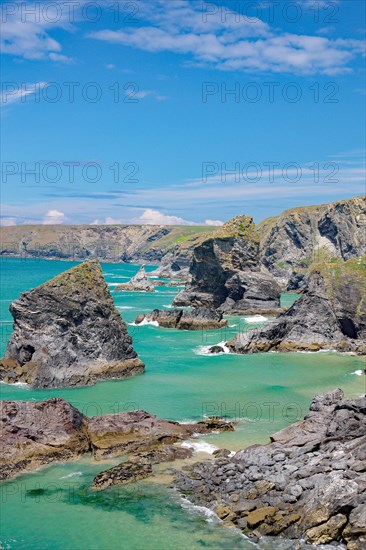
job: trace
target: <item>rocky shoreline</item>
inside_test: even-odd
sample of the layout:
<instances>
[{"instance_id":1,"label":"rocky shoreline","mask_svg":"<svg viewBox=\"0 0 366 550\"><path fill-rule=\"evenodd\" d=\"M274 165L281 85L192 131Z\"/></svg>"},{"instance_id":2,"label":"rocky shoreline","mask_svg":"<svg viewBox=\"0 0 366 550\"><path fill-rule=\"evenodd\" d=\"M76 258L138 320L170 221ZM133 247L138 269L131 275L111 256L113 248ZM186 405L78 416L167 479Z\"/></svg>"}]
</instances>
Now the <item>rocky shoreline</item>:
<instances>
[{"instance_id":1,"label":"rocky shoreline","mask_svg":"<svg viewBox=\"0 0 366 550\"><path fill-rule=\"evenodd\" d=\"M195 505L204 506L214 511L226 524L238 527L249 537L279 536L291 539L304 539L307 543L316 545L336 542L346 544L348 550L360 550L366 547L366 397L353 400L346 399L340 389L315 397L305 419L273 435L270 444L253 446L238 452L233 456L223 456L213 461L200 463L186 467L176 474L174 486Z\"/></svg>"},{"instance_id":2,"label":"rocky shoreline","mask_svg":"<svg viewBox=\"0 0 366 550\"><path fill-rule=\"evenodd\" d=\"M62 398L52 398L45 401L36 402L22 401L2 401L0 407L0 480L9 479L19 474L32 471L40 467L54 462L74 460L86 453L90 452L96 461L105 460L114 457L127 455L129 461L113 468L110 476L108 471L101 474L105 486L117 483L115 472L119 471L119 483L123 483L124 470L132 461L136 466L168 461L191 456L191 450L172 445L182 442L195 434L205 434L214 431L222 431L233 430L233 424L214 417L198 423L186 424L160 419L144 411L136 411L91 417L87 417ZM97 488L102 488L100 481Z\"/></svg>"}]
</instances>

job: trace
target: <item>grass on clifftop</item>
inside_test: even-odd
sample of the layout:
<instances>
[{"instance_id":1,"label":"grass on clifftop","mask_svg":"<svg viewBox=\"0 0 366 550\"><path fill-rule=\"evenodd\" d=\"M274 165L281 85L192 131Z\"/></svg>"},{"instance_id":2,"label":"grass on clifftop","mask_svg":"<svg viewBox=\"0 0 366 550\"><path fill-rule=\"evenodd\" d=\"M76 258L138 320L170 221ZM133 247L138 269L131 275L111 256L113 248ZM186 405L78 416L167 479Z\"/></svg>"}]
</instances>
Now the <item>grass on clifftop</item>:
<instances>
[{"instance_id":1,"label":"grass on clifftop","mask_svg":"<svg viewBox=\"0 0 366 550\"><path fill-rule=\"evenodd\" d=\"M366 254L361 257L355 258L344 261L340 258L334 258L317 262L310 266L309 273L319 273L323 278L326 284L329 295L332 298L344 288L348 287L359 288L360 300L357 309L357 315L366 315Z\"/></svg>"}]
</instances>

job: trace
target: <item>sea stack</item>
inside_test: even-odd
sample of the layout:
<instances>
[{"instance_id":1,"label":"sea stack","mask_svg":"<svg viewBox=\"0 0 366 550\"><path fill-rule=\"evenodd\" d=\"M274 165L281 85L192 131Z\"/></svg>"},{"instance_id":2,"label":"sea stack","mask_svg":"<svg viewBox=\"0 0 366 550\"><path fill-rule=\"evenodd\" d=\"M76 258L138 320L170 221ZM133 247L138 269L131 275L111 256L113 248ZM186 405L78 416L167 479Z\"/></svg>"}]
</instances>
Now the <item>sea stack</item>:
<instances>
[{"instance_id":1,"label":"sea stack","mask_svg":"<svg viewBox=\"0 0 366 550\"><path fill-rule=\"evenodd\" d=\"M0 379L6 383L25 382L36 388L51 388L94 384L97 380L129 377L143 372L145 366L138 358L124 322L115 306L98 261L94 260L77 266L59 275L29 292L24 293L10 305L10 311L14 319L14 331L8 344L5 356L0 362Z\"/></svg>"},{"instance_id":2,"label":"sea stack","mask_svg":"<svg viewBox=\"0 0 366 550\"><path fill-rule=\"evenodd\" d=\"M120 284L115 287L115 291L122 291L145 292L155 292L155 286L148 277L144 265L142 265L140 269L135 276L131 278L131 280L127 283Z\"/></svg>"},{"instance_id":3,"label":"sea stack","mask_svg":"<svg viewBox=\"0 0 366 550\"><path fill-rule=\"evenodd\" d=\"M263 327L238 336L228 344L232 352L240 353L252 353L272 351L286 352L293 351L308 351L331 350L342 352L352 352L362 355L366 355L366 312L365 293L366 289L365 270L365 257L344 262L340 259L334 259L329 262L322 262L312 266L304 284L305 288L303 295L289 310L281 315L273 322Z\"/></svg>"}]
</instances>

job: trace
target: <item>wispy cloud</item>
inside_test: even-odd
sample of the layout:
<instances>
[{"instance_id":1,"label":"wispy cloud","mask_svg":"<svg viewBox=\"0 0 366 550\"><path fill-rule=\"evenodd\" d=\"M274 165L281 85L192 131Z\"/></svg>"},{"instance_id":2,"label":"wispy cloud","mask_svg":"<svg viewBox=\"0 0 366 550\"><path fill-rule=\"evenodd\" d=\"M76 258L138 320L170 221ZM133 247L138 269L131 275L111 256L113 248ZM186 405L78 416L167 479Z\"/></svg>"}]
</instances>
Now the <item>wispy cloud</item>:
<instances>
[{"instance_id":1,"label":"wispy cloud","mask_svg":"<svg viewBox=\"0 0 366 550\"><path fill-rule=\"evenodd\" d=\"M159 52L168 51L187 56L191 64L204 65L227 71L265 71L277 73L318 74L333 75L349 71L349 63L366 50L363 41L352 39L331 39L323 37L280 32L259 19L247 19L223 18L219 10L205 13L205 3L196 1L181 0L170 2L163 0L153 0L148 3L143 2L139 5L140 25L118 30L105 29L88 34L90 38L136 48L150 52Z\"/></svg>"},{"instance_id":2,"label":"wispy cloud","mask_svg":"<svg viewBox=\"0 0 366 550\"><path fill-rule=\"evenodd\" d=\"M0 97L0 105L4 106L18 102L25 102L25 99L27 96L34 95L40 92L40 90L47 86L48 83L44 82L36 82L38 83L24 84L19 85L15 83L11 83L3 84L3 88Z\"/></svg>"},{"instance_id":3,"label":"wispy cloud","mask_svg":"<svg viewBox=\"0 0 366 550\"><path fill-rule=\"evenodd\" d=\"M51 36L50 32L55 29L74 30L73 26L70 22L69 9L75 2L57 0L46 8L42 2L10 2L3 5L2 16L2 27L0 47L2 53L33 60L42 60L46 59L61 63L69 63L74 60L62 52L62 44ZM86 0L80 0L77 5L81 7Z\"/></svg>"}]
</instances>

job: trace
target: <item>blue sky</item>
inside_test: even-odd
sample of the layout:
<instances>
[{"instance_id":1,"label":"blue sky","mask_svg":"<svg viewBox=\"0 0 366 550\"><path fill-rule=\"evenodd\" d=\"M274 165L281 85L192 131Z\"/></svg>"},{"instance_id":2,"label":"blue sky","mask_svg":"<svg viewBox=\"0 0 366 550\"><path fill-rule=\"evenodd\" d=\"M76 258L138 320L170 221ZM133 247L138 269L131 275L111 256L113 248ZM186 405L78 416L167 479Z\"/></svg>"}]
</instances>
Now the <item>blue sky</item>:
<instances>
[{"instance_id":1,"label":"blue sky","mask_svg":"<svg viewBox=\"0 0 366 550\"><path fill-rule=\"evenodd\" d=\"M248 1L206 2L190 0L70 1L54 2L2 2L2 79L1 102L2 146L2 225L34 223L117 223L218 224L238 214L252 214L257 221L296 205L328 202L365 193L364 155L365 79L364 69L365 3L359 0L277 1Z\"/></svg>"}]
</instances>

